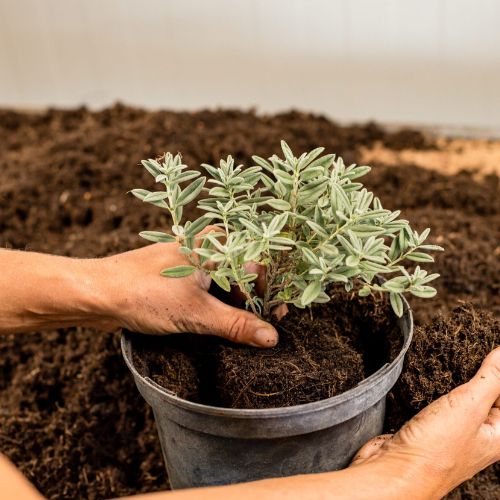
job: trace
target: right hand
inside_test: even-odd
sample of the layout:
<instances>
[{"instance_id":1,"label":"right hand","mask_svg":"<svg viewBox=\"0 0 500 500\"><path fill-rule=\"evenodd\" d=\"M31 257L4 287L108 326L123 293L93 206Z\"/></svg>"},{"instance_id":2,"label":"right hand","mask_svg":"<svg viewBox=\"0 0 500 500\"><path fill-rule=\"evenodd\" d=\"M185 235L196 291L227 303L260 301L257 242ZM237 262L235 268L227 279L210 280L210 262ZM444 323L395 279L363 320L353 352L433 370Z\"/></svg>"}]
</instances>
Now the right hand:
<instances>
[{"instance_id":1,"label":"right hand","mask_svg":"<svg viewBox=\"0 0 500 500\"><path fill-rule=\"evenodd\" d=\"M415 484L426 484L433 493L432 498L443 496L461 483L500 459L500 347L496 347L485 359L477 374L467 383L462 385L430 404L408 422L394 435L384 435L369 441L358 453L350 466L353 467L378 460L385 460L406 471L412 468L416 471Z\"/></svg>"}]
</instances>

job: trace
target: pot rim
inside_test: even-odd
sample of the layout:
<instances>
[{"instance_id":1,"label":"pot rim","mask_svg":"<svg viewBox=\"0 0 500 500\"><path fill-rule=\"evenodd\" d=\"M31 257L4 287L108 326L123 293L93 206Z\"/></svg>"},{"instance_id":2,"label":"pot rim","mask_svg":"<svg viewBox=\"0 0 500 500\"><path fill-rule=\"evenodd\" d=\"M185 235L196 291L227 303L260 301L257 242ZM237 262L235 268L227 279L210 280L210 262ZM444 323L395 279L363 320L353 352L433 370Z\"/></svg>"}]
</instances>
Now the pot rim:
<instances>
[{"instance_id":1,"label":"pot rim","mask_svg":"<svg viewBox=\"0 0 500 500\"><path fill-rule=\"evenodd\" d=\"M402 296L404 311L402 317L398 319L403 335L405 330L403 325L405 322L408 334L397 356L389 363L382 365L379 369L350 389L335 396L317 401L293 406L256 409L225 408L192 402L179 397L172 392L156 383L151 379L140 374L135 367L132 358L132 345L129 331L122 329L121 346L122 353L128 367L135 379L140 381L154 391L161 393L163 398L167 399L172 404L180 408L202 414L221 417L242 418L284 417L313 412L329 407L335 407L357 398L369 391L383 378L389 373L396 369L405 355L412 340L414 323L412 311L405 297Z\"/></svg>"}]
</instances>

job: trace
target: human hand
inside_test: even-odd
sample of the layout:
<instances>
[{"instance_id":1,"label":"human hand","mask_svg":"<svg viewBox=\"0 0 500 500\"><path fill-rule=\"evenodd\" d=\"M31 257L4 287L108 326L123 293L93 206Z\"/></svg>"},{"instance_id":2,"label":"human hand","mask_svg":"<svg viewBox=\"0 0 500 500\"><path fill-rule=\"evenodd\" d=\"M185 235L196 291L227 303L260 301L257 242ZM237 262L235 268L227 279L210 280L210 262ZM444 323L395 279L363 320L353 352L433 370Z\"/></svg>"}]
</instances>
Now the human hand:
<instances>
[{"instance_id":1,"label":"human hand","mask_svg":"<svg viewBox=\"0 0 500 500\"><path fill-rule=\"evenodd\" d=\"M277 344L278 334L272 326L249 312L226 304L208 293L211 281L208 275L200 271L183 278L169 278L159 275L162 269L189 263L188 258L179 252L177 243L158 243L146 247L102 259L99 265L100 282L105 283L108 314L121 326L134 331L151 334L181 333L186 332L217 335L238 343L242 343L260 347L271 347Z\"/></svg>"},{"instance_id":2,"label":"human hand","mask_svg":"<svg viewBox=\"0 0 500 500\"><path fill-rule=\"evenodd\" d=\"M386 435L375 438L362 447L350 466L355 467L377 461L388 461L388 478L400 475L413 476L410 480L415 480L415 492L429 492L421 496L416 495L412 498L439 498L492 463L500 460L500 346L487 356L477 374L467 383L460 386L431 404L405 424L399 432L394 435Z\"/></svg>"}]
</instances>

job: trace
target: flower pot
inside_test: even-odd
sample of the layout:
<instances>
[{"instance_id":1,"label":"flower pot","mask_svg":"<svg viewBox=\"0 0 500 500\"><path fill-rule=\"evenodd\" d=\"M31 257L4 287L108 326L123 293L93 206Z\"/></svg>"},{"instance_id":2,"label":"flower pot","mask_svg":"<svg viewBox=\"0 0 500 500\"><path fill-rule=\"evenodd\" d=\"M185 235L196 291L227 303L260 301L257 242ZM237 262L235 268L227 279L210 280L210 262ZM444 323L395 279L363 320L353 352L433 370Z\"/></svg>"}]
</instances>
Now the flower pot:
<instances>
[{"instance_id":1,"label":"flower pot","mask_svg":"<svg viewBox=\"0 0 500 500\"><path fill-rule=\"evenodd\" d=\"M133 343L127 331L122 335L122 350L126 362L142 395L153 409L169 478L172 489L235 483L267 478L336 470L346 467L357 451L367 440L382 432L385 412L386 396L397 380L401 372L405 355L411 340L413 328L412 314L406 301L404 301L405 312L399 323L404 340L401 350L394 360L384 366L353 388L332 398L297 406L266 409L229 409L198 404L179 398L147 377L141 376L133 363Z\"/></svg>"}]
</instances>

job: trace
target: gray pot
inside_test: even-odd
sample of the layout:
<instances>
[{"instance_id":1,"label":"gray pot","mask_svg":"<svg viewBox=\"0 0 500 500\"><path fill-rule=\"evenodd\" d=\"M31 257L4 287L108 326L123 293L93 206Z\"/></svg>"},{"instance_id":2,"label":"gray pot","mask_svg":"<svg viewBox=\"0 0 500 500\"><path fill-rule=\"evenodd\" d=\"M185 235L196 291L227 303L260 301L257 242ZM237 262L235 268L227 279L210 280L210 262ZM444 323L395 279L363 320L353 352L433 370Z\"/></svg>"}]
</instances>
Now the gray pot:
<instances>
[{"instance_id":1,"label":"gray pot","mask_svg":"<svg viewBox=\"0 0 500 500\"><path fill-rule=\"evenodd\" d=\"M131 336L125 331L122 337L122 352L141 394L153 409L171 488L182 488L235 483L267 478L337 470L347 466L356 452L366 441L382 432L385 414L386 396L397 380L402 370L404 356L410 344L413 328L412 314L405 300L405 312L399 323L404 337L404 345L396 358L350 390L331 398L298 406L267 409L231 409L202 405L179 398L150 379L139 374L133 363Z\"/></svg>"}]
</instances>

